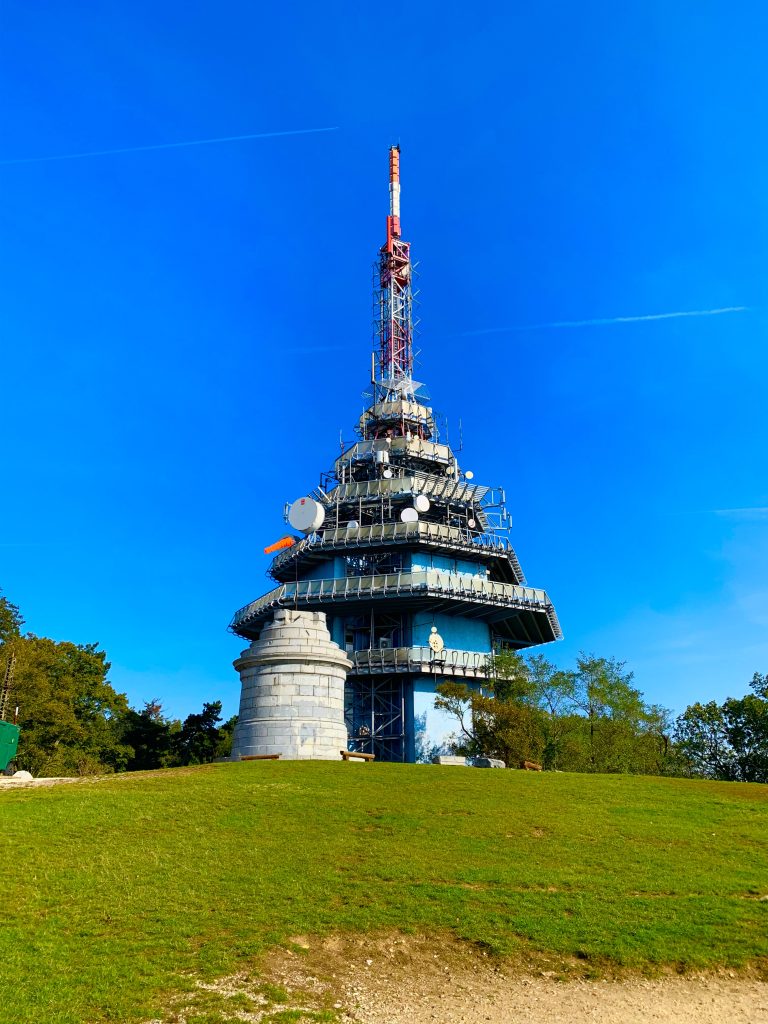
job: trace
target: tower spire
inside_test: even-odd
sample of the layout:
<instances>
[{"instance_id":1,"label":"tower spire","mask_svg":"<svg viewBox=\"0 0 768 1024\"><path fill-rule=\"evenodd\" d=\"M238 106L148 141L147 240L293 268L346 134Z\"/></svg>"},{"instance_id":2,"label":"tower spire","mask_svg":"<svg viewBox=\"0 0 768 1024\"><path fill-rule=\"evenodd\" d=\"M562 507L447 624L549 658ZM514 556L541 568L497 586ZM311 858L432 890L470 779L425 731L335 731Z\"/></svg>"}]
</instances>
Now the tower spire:
<instances>
[{"instance_id":1,"label":"tower spire","mask_svg":"<svg viewBox=\"0 0 768 1024\"><path fill-rule=\"evenodd\" d=\"M413 335L410 244L401 239L400 208L400 145L389 149L389 211L385 244L381 247L374 271L375 336L378 343L377 399L382 400L397 397L413 397Z\"/></svg>"},{"instance_id":2,"label":"tower spire","mask_svg":"<svg viewBox=\"0 0 768 1024\"><path fill-rule=\"evenodd\" d=\"M390 205L389 216L387 222L387 247L390 251L392 238L400 238L400 153L399 146L390 147L389 158L390 177L389 182Z\"/></svg>"}]
</instances>

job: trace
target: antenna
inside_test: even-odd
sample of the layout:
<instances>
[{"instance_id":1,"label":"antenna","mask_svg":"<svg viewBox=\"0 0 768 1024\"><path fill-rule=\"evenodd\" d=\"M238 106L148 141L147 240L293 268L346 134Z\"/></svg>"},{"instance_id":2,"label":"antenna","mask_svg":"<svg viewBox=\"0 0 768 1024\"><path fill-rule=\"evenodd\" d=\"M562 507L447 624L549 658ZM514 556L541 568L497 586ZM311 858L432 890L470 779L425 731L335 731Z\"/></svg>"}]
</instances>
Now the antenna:
<instances>
[{"instance_id":1,"label":"antenna","mask_svg":"<svg viewBox=\"0 0 768 1024\"><path fill-rule=\"evenodd\" d=\"M374 269L374 306L376 311L375 338L378 343L378 374L374 389L379 399L414 398L412 338L413 340L413 297L411 288L412 270L410 259L410 244L401 239L400 202L400 145L389 149L389 213L386 224L386 241L380 250L379 257Z\"/></svg>"}]
</instances>

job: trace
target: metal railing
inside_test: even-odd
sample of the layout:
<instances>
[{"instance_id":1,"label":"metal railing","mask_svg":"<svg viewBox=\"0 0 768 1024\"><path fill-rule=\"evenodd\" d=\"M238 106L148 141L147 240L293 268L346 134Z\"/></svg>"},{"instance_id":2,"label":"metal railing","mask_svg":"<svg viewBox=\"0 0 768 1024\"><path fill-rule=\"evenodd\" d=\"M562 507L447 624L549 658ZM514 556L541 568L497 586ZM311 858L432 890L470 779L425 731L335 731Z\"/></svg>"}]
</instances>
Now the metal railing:
<instances>
[{"instance_id":1,"label":"metal railing","mask_svg":"<svg viewBox=\"0 0 768 1024\"><path fill-rule=\"evenodd\" d=\"M437 676L450 675L488 678L491 674L489 666L492 658L492 654L453 649L445 649L437 654L428 647L416 647L357 650L349 655L353 663L352 673L379 673L400 672L433 674Z\"/></svg>"},{"instance_id":2,"label":"metal railing","mask_svg":"<svg viewBox=\"0 0 768 1024\"><path fill-rule=\"evenodd\" d=\"M425 596L446 597L471 603L523 609L528 608L546 612L557 637L561 635L553 607L544 590L487 580L483 577L437 570L424 570L378 575L301 581L283 584L238 611L232 620L231 628L236 631L238 626L259 616L261 612L272 608L289 606L292 602L306 606L320 605L401 596Z\"/></svg>"},{"instance_id":3,"label":"metal railing","mask_svg":"<svg viewBox=\"0 0 768 1024\"><path fill-rule=\"evenodd\" d=\"M345 467L367 456L372 456L377 451L387 450L392 453L399 453L407 457L430 463L451 464L454 458L449 446L431 441L422 440L418 438L395 437L386 442L382 440L368 440L355 442L336 460L334 466L337 477L343 480Z\"/></svg>"},{"instance_id":4,"label":"metal railing","mask_svg":"<svg viewBox=\"0 0 768 1024\"><path fill-rule=\"evenodd\" d=\"M422 521L411 523L388 523L346 528L326 529L322 535L314 534L293 547L280 552L272 561L273 571L291 562L301 553L308 550L334 550L363 545L417 542L433 546L442 545L471 554L479 550L497 552L508 555L518 574L522 578L522 572L509 540L505 537L492 534L479 534L449 525Z\"/></svg>"},{"instance_id":5,"label":"metal railing","mask_svg":"<svg viewBox=\"0 0 768 1024\"><path fill-rule=\"evenodd\" d=\"M326 502L329 506L337 501L344 503L380 497L404 497L414 494L423 494L430 497L481 506L486 498L493 499L492 489L487 486L471 484L461 479L450 477L440 477L424 474L413 474L408 476L343 483L326 495Z\"/></svg>"}]
</instances>

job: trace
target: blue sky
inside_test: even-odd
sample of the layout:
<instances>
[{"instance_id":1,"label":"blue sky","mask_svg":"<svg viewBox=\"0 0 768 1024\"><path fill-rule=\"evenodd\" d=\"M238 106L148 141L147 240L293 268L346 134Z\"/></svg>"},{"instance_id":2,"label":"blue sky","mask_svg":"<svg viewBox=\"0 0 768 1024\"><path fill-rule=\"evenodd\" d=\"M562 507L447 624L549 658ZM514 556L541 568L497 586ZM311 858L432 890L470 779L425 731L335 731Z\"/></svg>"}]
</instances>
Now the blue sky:
<instances>
[{"instance_id":1,"label":"blue sky","mask_svg":"<svg viewBox=\"0 0 768 1024\"><path fill-rule=\"evenodd\" d=\"M565 666L583 649L627 660L648 699L680 711L690 701L742 693L754 671L768 671L768 421L765 415L768 152L762 127L768 91L764 54L768 9L759 3L676 2L492 4L425 3L393 12L362 4L129 3L31 4L5 0L0 17L0 348L0 391L4 428L0 584L36 633L103 645L113 663L112 680L136 704L157 696L177 716L219 697L234 714L240 687L230 664L242 645L225 631L232 612L267 588L265 546L283 532L282 506L315 484L359 415L370 360L371 264L383 237L387 203L387 147L402 144L403 225L420 265L421 363L417 373L454 429L463 419L463 463L482 482L505 485L514 522L513 539L530 582L551 592L567 638L544 652ZM334 131L58 160L34 158L309 128ZM742 306L733 313L575 326L540 326Z\"/></svg>"}]
</instances>

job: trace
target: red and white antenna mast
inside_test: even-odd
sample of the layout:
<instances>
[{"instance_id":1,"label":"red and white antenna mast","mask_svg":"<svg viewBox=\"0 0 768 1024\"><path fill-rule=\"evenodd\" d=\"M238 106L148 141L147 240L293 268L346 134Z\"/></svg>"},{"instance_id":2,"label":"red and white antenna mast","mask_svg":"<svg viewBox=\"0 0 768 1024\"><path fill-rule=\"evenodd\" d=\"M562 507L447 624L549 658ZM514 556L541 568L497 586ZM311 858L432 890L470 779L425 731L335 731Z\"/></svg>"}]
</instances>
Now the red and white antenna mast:
<instances>
[{"instance_id":1,"label":"red and white antenna mast","mask_svg":"<svg viewBox=\"0 0 768 1024\"><path fill-rule=\"evenodd\" d=\"M389 186L390 204L385 245L381 248L374 274L375 333L378 344L378 373L375 382L378 400L406 397L413 398L413 335L410 244L402 240L400 222L400 146L392 146L389 152Z\"/></svg>"}]
</instances>

